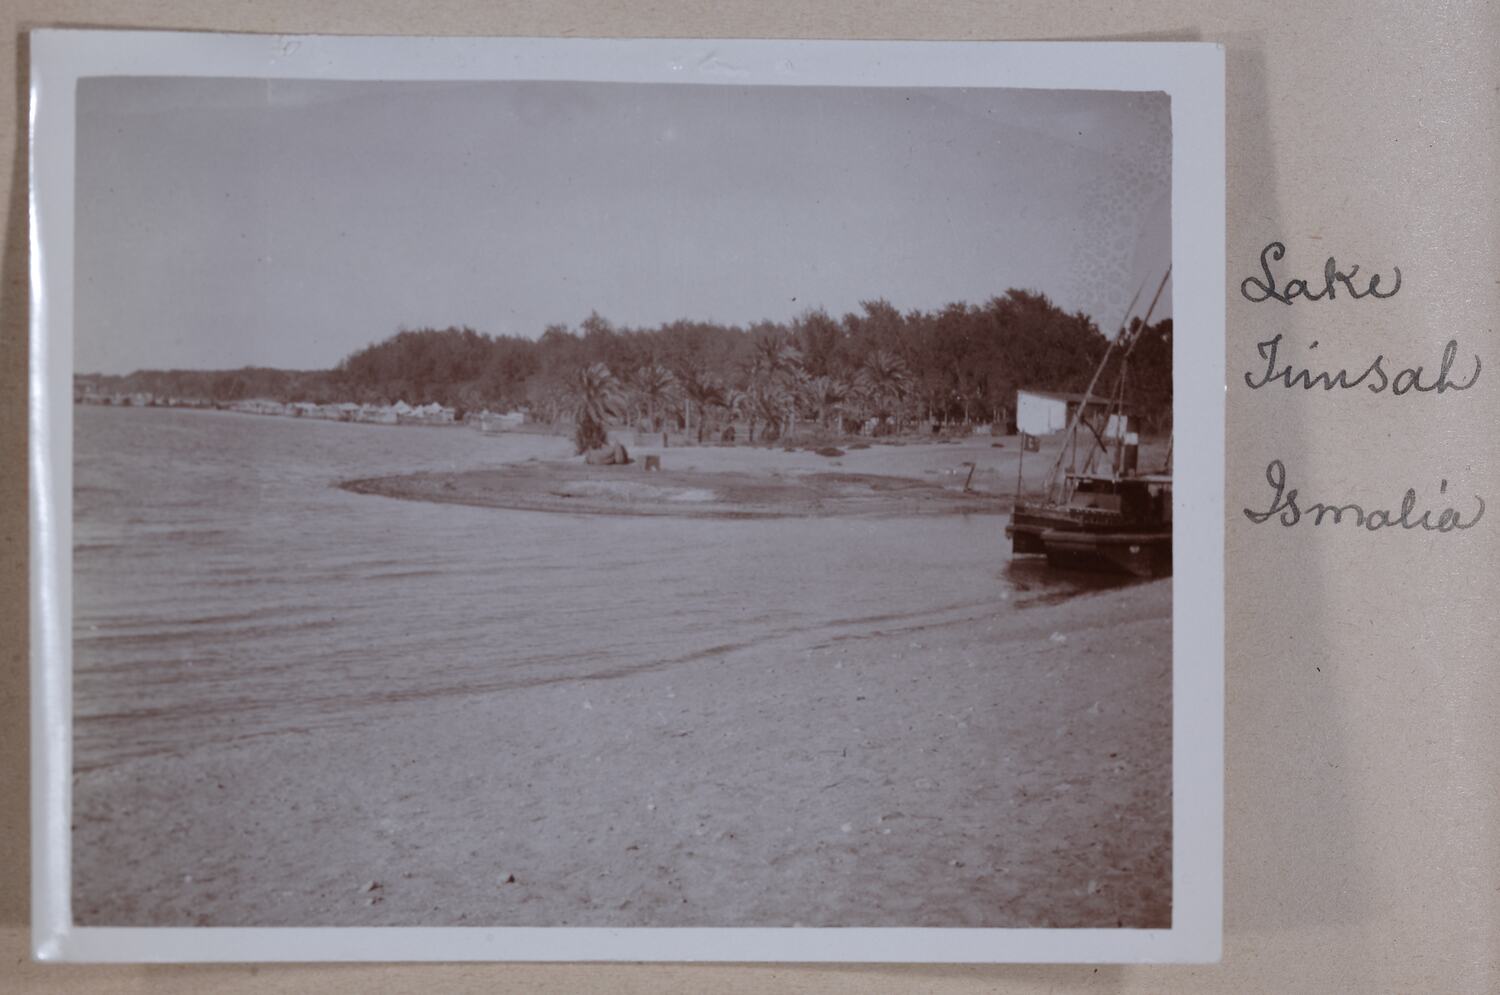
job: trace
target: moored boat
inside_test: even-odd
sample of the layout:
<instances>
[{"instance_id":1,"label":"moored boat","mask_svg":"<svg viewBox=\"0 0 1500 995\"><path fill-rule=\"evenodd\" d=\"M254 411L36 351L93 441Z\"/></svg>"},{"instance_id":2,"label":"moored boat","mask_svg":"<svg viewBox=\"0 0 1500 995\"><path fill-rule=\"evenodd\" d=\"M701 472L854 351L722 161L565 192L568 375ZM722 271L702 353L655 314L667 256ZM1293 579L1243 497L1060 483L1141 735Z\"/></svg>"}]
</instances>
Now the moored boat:
<instances>
[{"instance_id":1,"label":"moored boat","mask_svg":"<svg viewBox=\"0 0 1500 995\"><path fill-rule=\"evenodd\" d=\"M1016 554L1043 554L1053 566L1129 573L1143 578L1170 575L1172 564L1171 477L1165 474L1146 474L1117 477L1099 474L1067 474L1064 486L1065 499L1057 502L1017 503L1006 532Z\"/></svg>"},{"instance_id":2,"label":"moored boat","mask_svg":"<svg viewBox=\"0 0 1500 995\"><path fill-rule=\"evenodd\" d=\"M1136 338L1147 325L1167 279L1165 275L1144 318L1132 331L1128 312L1120 333L1111 344L1072 419L1041 499L1027 501L1018 494L1004 534L1012 541L1012 555L1044 555L1052 566L1126 573L1145 578L1166 576L1172 573L1172 482L1169 447L1166 467L1159 471L1143 473L1138 470L1138 440L1134 433L1125 432L1125 363ZM1105 426L1116 426L1112 448L1098 425L1086 424L1092 437L1080 469L1063 469L1063 460L1070 450L1077 461L1079 426L1085 424L1095 386L1117 348L1121 352L1120 378L1111 394L1113 401L1098 420Z\"/></svg>"}]
</instances>

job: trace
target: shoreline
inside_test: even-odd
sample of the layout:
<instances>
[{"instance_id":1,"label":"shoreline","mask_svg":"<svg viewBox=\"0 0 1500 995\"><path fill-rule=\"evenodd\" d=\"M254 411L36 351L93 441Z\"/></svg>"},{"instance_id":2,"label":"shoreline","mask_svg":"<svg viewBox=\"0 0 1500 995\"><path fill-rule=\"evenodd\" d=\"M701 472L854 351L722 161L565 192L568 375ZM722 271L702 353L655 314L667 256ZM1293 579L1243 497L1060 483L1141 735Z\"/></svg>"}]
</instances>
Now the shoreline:
<instances>
[{"instance_id":1,"label":"shoreline","mask_svg":"<svg viewBox=\"0 0 1500 995\"><path fill-rule=\"evenodd\" d=\"M329 481L334 487L360 495L509 510L598 515L733 519L768 519L802 517L892 517L961 514L1010 515L1016 502L1042 494L1050 469L1063 454L1060 436L1041 436L1037 452L1025 453L1019 437L975 435L937 439L922 435L725 444L692 442L662 446L653 441L638 445L639 433L613 428L609 440L624 442L634 460L628 466L586 467L565 434L527 429L501 433L443 432L471 437L473 459L450 472L382 473ZM301 425L378 430L435 428L427 425L381 425L310 418L282 418L228 410L131 407L131 411L185 411ZM1169 446L1158 438L1141 444L1141 466L1161 465ZM647 455L661 460L663 472L643 472ZM820 454L819 441L839 450L837 456ZM900 478L904 490L873 478ZM516 474L502 482L501 470Z\"/></svg>"},{"instance_id":2,"label":"shoreline","mask_svg":"<svg viewBox=\"0 0 1500 995\"><path fill-rule=\"evenodd\" d=\"M1010 515L1018 498L1040 494L1061 450L1059 439L1043 440L1040 452L1023 453L1019 441L978 436L960 440L915 439L852 445L848 450L756 445L632 446L632 463L622 466L589 466L580 458L494 458L494 450L476 452L475 465L450 470L371 476L335 481L335 486L352 493L413 501L568 514L735 519L846 517L915 517L952 514ZM660 463L660 470L645 471L646 460Z\"/></svg>"},{"instance_id":3,"label":"shoreline","mask_svg":"<svg viewBox=\"0 0 1500 995\"><path fill-rule=\"evenodd\" d=\"M940 625L889 624L851 638L743 648L671 668L372 710L340 724L202 746L184 754L137 758L75 775L74 906L78 923L93 926L873 926L1166 928L1171 922L1171 581L1163 579L1019 610L1001 601ZM139 860L117 860L120 839L153 839Z\"/></svg>"},{"instance_id":4,"label":"shoreline","mask_svg":"<svg viewBox=\"0 0 1500 995\"><path fill-rule=\"evenodd\" d=\"M172 547L193 570L152 608L170 638L146 694L127 695L117 720L150 733L152 751L73 770L73 904L79 923L101 926L1029 926L1150 928L1171 923L1171 580L1065 597L1026 597L1028 569L1013 570L993 518L829 519L733 529L696 521L514 516L367 501L331 485L395 469L530 475L556 487L555 459L608 483L691 490L726 477L770 495L857 483L870 507L908 499L948 508L975 463L973 502L997 508L1015 485L1020 453L1011 443L877 445L835 457L759 447L631 448L638 465L606 469L566 463L567 442L499 438L340 442L363 433L287 423L287 433L237 432L222 462L275 456L295 469L259 495L231 486L207 523L241 537L229 579L255 579L256 589L230 586L181 617L193 585L219 577L194 544ZM110 713L113 682L136 679L127 667L101 667L74 692L86 715ZM120 460L146 501L165 491L180 463L163 455L160 467ZM1027 488L1051 466L1046 442L1023 460ZM251 647L223 666L193 666L230 642ZM223 708L173 717L154 710L198 699ZM116 556L103 574L122 587L137 564ZM939 602L925 596L938 575L963 582ZM941 538L957 534L964 543L956 576ZM677 631L701 650L679 660L670 648ZM714 626L744 612L740 639ZM545 680L506 683L520 664ZM533 582L556 593L550 603L525 592ZM321 567L309 576L293 568L302 554ZM665 472L644 472L646 454L659 455ZM126 854L121 841L144 839L153 846ZM827 592L847 579L859 597ZM119 643L95 646L106 664ZM903 576L903 556L925 572ZM100 492L99 508L126 512Z\"/></svg>"}]
</instances>

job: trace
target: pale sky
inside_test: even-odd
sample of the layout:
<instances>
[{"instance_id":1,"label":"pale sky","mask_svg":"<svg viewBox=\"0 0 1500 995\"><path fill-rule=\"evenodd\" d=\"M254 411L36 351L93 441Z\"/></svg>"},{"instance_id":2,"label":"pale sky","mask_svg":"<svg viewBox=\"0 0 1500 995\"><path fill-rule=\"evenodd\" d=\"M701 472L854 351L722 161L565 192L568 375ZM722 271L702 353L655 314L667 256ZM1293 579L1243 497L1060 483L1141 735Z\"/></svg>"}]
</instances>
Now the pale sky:
<instances>
[{"instance_id":1,"label":"pale sky","mask_svg":"<svg viewBox=\"0 0 1500 995\"><path fill-rule=\"evenodd\" d=\"M116 374L144 368L325 367L403 327L469 325L483 332L538 337L549 322L575 326L593 310L619 325L653 325L679 318L746 324L762 318L786 320L819 305L837 317L866 299L885 298L902 310L986 300L1012 286L1043 291L1067 310L1084 310L1110 333L1139 285L1150 295L1170 259L1170 109L1164 93L871 89L524 82L454 84L103 78L79 83L74 368ZM1170 289L1156 315L1170 315Z\"/></svg>"}]
</instances>

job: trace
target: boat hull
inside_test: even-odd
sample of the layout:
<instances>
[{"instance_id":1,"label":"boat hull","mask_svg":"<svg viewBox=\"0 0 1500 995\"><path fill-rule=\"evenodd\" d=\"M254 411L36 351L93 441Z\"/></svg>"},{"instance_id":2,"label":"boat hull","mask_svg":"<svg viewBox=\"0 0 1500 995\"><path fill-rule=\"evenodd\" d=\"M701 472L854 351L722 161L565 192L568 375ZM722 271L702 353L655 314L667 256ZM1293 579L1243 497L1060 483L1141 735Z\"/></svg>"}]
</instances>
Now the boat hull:
<instances>
[{"instance_id":1,"label":"boat hull","mask_svg":"<svg viewBox=\"0 0 1500 995\"><path fill-rule=\"evenodd\" d=\"M1172 531L1169 523L1129 524L1113 513L1055 506L1022 505L1017 507L1004 533L1012 541L1012 555L1044 555L1051 565L1063 568L1122 573L1145 578L1168 576L1172 571Z\"/></svg>"},{"instance_id":2,"label":"boat hull","mask_svg":"<svg viewBox=\"0 0 1500 995\"><path fill-rule=\"evenodd\" d=\"M1018 505L1005 529L1005 534L1012 542L1012 553L1019 555L1041 555L1046 553L1046 548L1042 541L1042 536L1049 531L1064 530L1083 530L1088 523L1060 508Z\"/></svg>"},{"instance_id":3,"label":"boat hull","mask_svg":"<svg viewBox=\"0 0 1500 995\"><path fill-rule=\"evenodd\" d=\"M1172 538L1170 533L1099 533L1086 531L1053 529L1043 532L1038 539L1050 565L1061 567L1123 573L1143 578L1168 577L1172 572Z\"/></svg>"}]
</instances>

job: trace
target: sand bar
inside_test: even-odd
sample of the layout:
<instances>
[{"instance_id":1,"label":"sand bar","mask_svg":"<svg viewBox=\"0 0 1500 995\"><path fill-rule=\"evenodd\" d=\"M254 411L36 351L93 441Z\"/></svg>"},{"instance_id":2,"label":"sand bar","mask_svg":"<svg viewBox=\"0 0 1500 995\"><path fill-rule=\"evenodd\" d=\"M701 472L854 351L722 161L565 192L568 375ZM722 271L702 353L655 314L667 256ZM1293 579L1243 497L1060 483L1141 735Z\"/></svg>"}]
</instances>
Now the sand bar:
<instances>
[{"instance_id":1,"label":"sand bar","mask_svg":"<svg viewBox=\"0 0 1500 995\"><path fill-rule=\"evenodd\" d=\"M578 462L534 461L487 469L395 475L342 482L341 487L354 492L395 498L513 509L570 513L732 518L761 518L858 515L997 514L1007 509L994 495L964 492L962 486L888 475L829 472L774 474L728 471L672 470L643 473L640 462L626 466L588 466Z\"/></svg>"}]
</instances>

